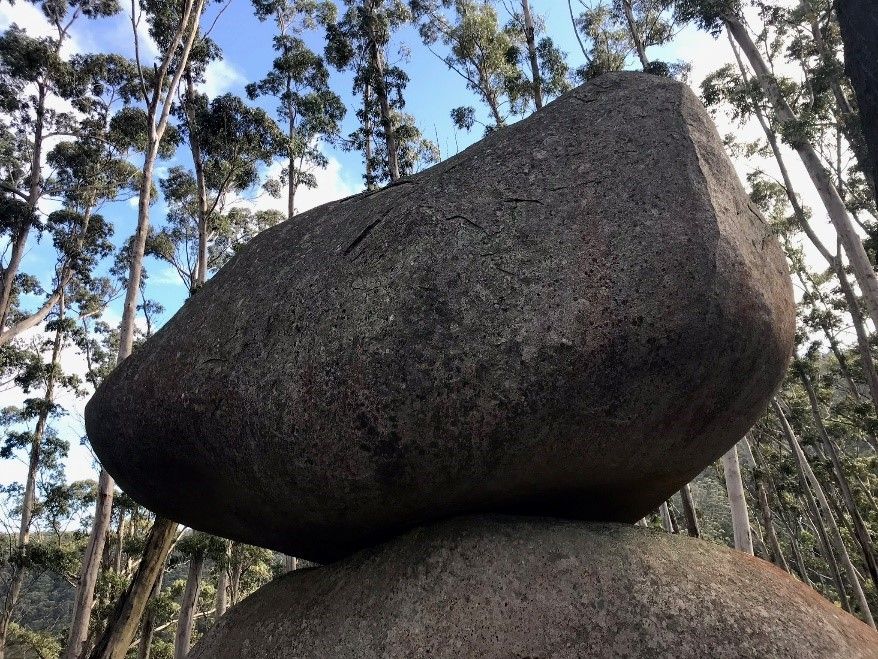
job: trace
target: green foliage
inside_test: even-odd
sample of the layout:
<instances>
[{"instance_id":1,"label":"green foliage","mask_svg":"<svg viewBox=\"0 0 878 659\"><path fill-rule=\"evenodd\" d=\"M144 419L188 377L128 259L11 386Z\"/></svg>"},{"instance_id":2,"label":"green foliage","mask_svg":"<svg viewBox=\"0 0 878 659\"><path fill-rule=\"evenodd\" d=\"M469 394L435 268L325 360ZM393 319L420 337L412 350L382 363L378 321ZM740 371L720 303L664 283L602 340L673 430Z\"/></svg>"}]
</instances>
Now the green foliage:
<instances>
[{"instance_id":1,"label":"green foliage","mask_svg":"<svg viewBox=\"0 0 878 659\"><path fill-rule=\"evenodd\" d=\"M169 262L175 268L190 291L194 291L198 284L197 275L200 241L204 239L208 255L207 269L214 271L227 258L226 253L242 240L237 209L227 207L231 198L255 187L260 179L260 166L269 164L283 138L276 125L263 110L247 106L239 97L227 94L209 101L202 95L187 100L186 127L183 133L190 142L197 144L198 166L202 174L204 189L200 191L195 174L180 166L172 167L160 184L168 209L165 228L150 238L148 248L150 253Z\"/></svg>"},{"instance_id":2,"label":"green foliage","mask_svg":"<svg viewBox=\"0 0 878 659\"><path fill-rule=\"evenodd\" d=\"M262 80L247 85L247 95L252 99L265 95L278 100L277 116L284 128L277 147L277 154L285 159L286 163L279 182L286 185L292 199L299 186L316 187L315 169L327 167L328 162L320 147L320 139L331 143L340 136L340 124L347 111L340 97L329 88L329 73L323 58L308 48L299 34L305 30L333 24L337 16L335 5L331 2L311 0L254 0L253 6L260 21L274 20L277 30L273 43L277 55L268 74Z\"/></svg>"},{"instance_id":3,"label":"green foliage","mask_svg":"<svg viewBox=\"0 0 878 659\"><path fill-rule=\"evenodd\" d=\"M364 97L363 104L357 113L359 127L348 136L346 148L364 152L366 186L370 189L391 178L387 145L388 129L383 121L378 96L379 92L386 94L388 105L387 124L396 144L401 176L414 172L420 166L434 161L438 148L422 136L413 119L404 113L404 91L408 82L408 75L401 67L387 64L385 52L393 33L413 18L408 6L400 0L344 0L345 10L335 22L327 25L324 55L327 61L338 70L350 70L354 73L353 94Z\"/></svg>"},{"instance_id":4,"label":"green foliage","mask_svg":"<svg viewBox=\"0 0 878 659\"><path fill-rule=\"evenodd\" d=\"M505 124L508 116L523 114L531 100L529 84L521 68L523 32L515 25L511 28L504 28L493 4L484 0L412 0L411 5L414 15L419 18L419 29L423 42L429 46L440 43L448 49L449 53L442 58L447 67L464 79L467 88L476 93L489 108L493 122L485 127L493 129ZM546 44L550 57L564 60L551 44ZM554 60L550 65L560 68L561 64ZM560 75L563 79L565 73L553 72L553 77ZM468 122L456 123L460 127L467 127Z\"/></svg>"},{"instance_id":5,"label":"green foliage","mask_svg":"<svg viewBox=\"0 0 878 659\"><path fill-rule=\"evenodd\" d=\"M635 33L645 49L666 44L671 41L677 29L672 0L630 0L631 23L626 15L624 0L614 0L608 3L603 0L592 1L580 0L581 12L573 18L574 27L581 36L586 64L577 70L576 75L580 80L586 81L605 73L626 70L629 60L636 56ZM688 74L689 67L687 63L652 60L643 70L654 75L684 79Z\"/></svg>"},{"instance_id":6,"label":"green foliage","mask_svg":"<svg viewBox=\"0 0 878 659\"><path fill-rule=\"evenodd\" d=\"M694 22L698 28L718 36L722 29L723 16L737 15L741 12L742 5L741 0L675 0L674 4L676 17L681 23Z\"/></svg>"}]
</instances>

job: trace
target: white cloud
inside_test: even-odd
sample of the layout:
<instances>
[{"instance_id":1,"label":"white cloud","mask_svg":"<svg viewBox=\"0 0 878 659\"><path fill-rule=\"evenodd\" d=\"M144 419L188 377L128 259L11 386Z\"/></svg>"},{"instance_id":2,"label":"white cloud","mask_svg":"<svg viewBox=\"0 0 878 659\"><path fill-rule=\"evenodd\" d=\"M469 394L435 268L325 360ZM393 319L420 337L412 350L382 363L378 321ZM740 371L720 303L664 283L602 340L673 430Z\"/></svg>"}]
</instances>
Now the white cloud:
<instances>
[{"instance_id":1,"label":"white cloud","mask_svg":"<svg viewBox=\"0 0 878 659\"><path fill-rule=\"evenodd\" d=\"M183 282L177 271L172 266L168 266L155 273L150 273L149 278L149 283L159 285L168 285L183 286Z\"/></svg>"},{"instance_id":2,"label":"white cloud","mask_svg":"<svg viewBox=\"0 0 878 659\"><path fill-rule=\"evenodd\" d=\"M144 14L140 14L137 18L136 28L137 32L138 46L141 60L141 64L145 67L150 66L149 59L154 58L159 54L159 47L149 33L149 27ZM122 38L120 43L124 43L126 50L130 51L132 59L135 53L131 30L132 5L128 3L123 3L123 8L125 23L123 29L114 31L114 36Z\"/></svg>"},{"instance_id":3,"label":"white cloud","mask_svg":"<svg viewBox=\"0 0 878 659\"><path fill-rule=\"evenodd\" d=\"M205 70L204 82L200 89L211 99L239 86L243 85L246 79L243 73L227 60L223 59L219 59L209 63Z\"/></svg>"},{"instance_id":4,"label":"white cloud","mask_svg":"<svg viewBox=\"0 0 878 659\"><path fill-rule=\"evenodd\" d=\"M10 5L6 2L0 3L0 30L4 30L14 23L26 31L29 36L36 37L58 37L57 29L52 25L38 8L29 2L19 2ZM75 34L71 34L68 39L62 47L61 55L65 57L81 51Z\"/></svg>"},{"instance_id":5,"label":"white cloud","mask_svg":"<svg viewBox=\"0 0 878 659\"><path fill-rule=\"evenodd\" d=\"M321 205L349 196L358 192L361 188L350 185L342 176L342 165L337 159L330 157L326 168L314 170L318 185L314 188L299 187L296 193L296 212L301 213ZM252 201L240 200L237 205L251 205L258 210L274 209L286 213L287 207L286 190L283 190L281 197L276 199L266 194L260 196ZM278 176L284 165L276 161L264 173L267 177L274 178Z\"/></svg>"}]
</instances>

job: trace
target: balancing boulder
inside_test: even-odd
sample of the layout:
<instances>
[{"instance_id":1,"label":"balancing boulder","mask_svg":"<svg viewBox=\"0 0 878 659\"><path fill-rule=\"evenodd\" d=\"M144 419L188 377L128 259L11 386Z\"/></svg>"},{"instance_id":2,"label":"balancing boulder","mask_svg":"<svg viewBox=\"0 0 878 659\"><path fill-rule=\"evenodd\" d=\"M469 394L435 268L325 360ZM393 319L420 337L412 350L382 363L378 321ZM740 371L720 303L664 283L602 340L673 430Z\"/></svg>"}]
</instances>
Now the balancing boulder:
<instances>
[{"instance_id":1,"label":"balancing boulder","mask_svg":"<svg viewBox=\"0 0 878 659\"><path fill-rule=\"evenodd\" d=\"M530 513L613 521L634 521L659 504L742 437L763 410L782 378L794 344L794 302L783 252L744 192L707 113L688 87L666 78L626 73L607 75L569 92L522 122L495 132L457 156L381 191L369 192L311 210L260 234L195 294L171 320L107 378L85 409L88 434L102 463L130 495L149 509L198 529L320 562L333 560L425 521L474 512Z\"/></svg>"},{"instance_id":2,"label":"balancing boulder","mask_svg":"<svg viewBox=\"0 0 878 659\"><path fill-rule=\"evenodd\" d=\"M190 659L251 659L413 657L570 657L686 658L719 657L873 658L878 656L878 634L775 566L715 544L629 526L530 518L461 518L421 529L332 565L294 572L263 587L227 613L195 648Z\"/></svg>"}]
</instances>

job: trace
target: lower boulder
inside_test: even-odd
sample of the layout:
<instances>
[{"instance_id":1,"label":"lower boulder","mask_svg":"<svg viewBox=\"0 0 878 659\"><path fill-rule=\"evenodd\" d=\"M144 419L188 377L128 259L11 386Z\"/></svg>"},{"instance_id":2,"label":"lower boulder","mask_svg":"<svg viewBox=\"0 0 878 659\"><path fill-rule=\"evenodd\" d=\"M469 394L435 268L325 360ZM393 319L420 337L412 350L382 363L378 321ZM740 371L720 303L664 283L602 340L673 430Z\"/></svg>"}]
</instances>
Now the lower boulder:
<instances>
[{"instance_id":1,"label":"lower boulder","mask_svg":"<svg viewBox=\"0 0 878 659\"><path fill-rule=\"evenodd\" d=\"M191 652L191 659L273 659L299 657L791 657L878 657L878 634L775 566L715 544L626 525L589 523L545 518L485 516L460 518L422 528L331 565L293 572L265 586L225 615Z\"/></svg>"}]
</instances>

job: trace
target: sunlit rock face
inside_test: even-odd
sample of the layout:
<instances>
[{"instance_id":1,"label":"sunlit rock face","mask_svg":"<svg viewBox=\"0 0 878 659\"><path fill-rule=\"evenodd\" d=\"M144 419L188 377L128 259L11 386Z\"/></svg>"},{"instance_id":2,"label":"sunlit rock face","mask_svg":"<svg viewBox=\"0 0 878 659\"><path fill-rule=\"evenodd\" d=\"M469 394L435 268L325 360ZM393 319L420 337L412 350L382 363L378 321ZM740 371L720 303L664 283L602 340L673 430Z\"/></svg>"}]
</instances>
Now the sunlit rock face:
<instances>
[{"instance_id":1,"label":"sunlit rock face","mask_svg":"<svg viewBox=\"0 0 878 659\"><path fill-rule=\"evenodd\" d=\"M458 155L397 185L316 208L257 236L100 387L86 409L87 432L102 463L134 499L165 516L204 531L321 562L334 560L420 523L466 513L499 512L632 522L659 504L742 437L774 394L790 357L795 326L792 290L782 250L749 202L706 111L687 87L669 79L626 73L607 75L569 92L529 118L496 132Z\"/></svg>"},{"instance_id":2,"label":"sunlit rock face","mask_svg":"<svg viewBox=\"0 0 878 659\"><path fill-rule=\"evenodd\" d=\"M480 517L454 520L419 529L379 547L368 549L334 565L294 572L263 587L221 618L189 656L193 659L283 659L297 657L367 658L378 657L551 657L559 659L593 657L672 658L735 657L858 658L878 656L878 634L775 566L715 544L629 526L531 518Z\"/></svg>"}]
</instances>

